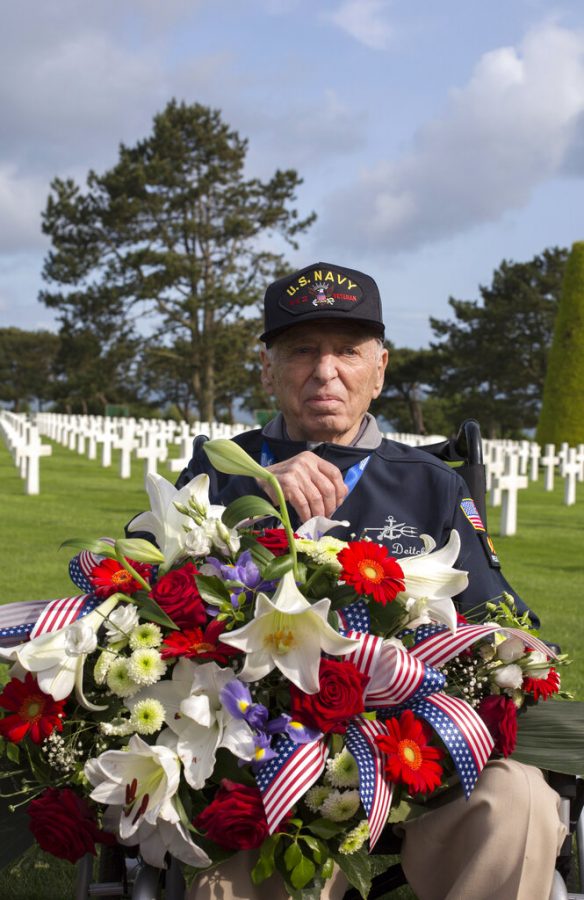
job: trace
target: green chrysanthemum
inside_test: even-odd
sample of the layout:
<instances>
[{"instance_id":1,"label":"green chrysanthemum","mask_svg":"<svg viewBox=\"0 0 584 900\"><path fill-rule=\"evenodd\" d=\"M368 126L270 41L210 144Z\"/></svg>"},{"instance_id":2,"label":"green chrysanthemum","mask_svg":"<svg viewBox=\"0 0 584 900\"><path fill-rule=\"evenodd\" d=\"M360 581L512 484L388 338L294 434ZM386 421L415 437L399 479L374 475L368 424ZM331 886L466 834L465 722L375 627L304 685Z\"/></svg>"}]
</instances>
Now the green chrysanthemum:
<instances>
[{"instance_id":1,"label":"green chrysanthemum","mask_svg":"<svg viewBox=\"0 0 584 900\"><path fill-rule=\"evenodd\" d=\"M154 648L159 647L162 642L162 634L161 630L155 623L145 622L133 629L130 635L129 643L132 650Z\"/></svg>"},{"instance_id":2,"label":"green chrysanthemum","mask_svg":"<svg viewBox=\"0 0 584 900\"><path fill-rule=\"evenodd\" d=\"M348 545L344 542L331 536L323 536L318 541L314 541L307 538L299 538L294 541L298 551L304 554L321 566L325 566L336 573L340 573L343 568L337 558L337 554Z\"/></svg>"},{"instance_id":3,"label":"green chrysanthemum","mask_svg":"<svg viewBox=\"0 0 584 900\"><path fill-rule=\"evenodd\" d=\"M147 698L140 701L134 706L130 720L133 730L142 735L150 735L155 733L160 730L164 723L165 719L165 709L161 702L153 698Z\"/></svg>"},{"instance_id":4,"label":"green chrysanthemum","mask_svg":"<svg viewBox=\"0 0 584 900\"><path fill-rule=\"evenodd\" d=\"M321 810L322 805L331 792L331 788L323 785L318 785L311 788L304 796L304 802L311 811L316 813Z\"/></svg>"},{"instance_id":5,"label":"green chrysanthemum","mask_svg":"<svg viewBox=\"0 0 584 900\"><path fill-rule=\"evenodd\" d=\"M320 811L323 816L330 819L335 822L341 822L351 818L359 810L360 800L359 790L354 790L344 791L332 790L321 806Z\"/></svg>"},{"instance_id":6,"label":"green chrysanthemum","mask_svg":"<svg viewBox=\"0 0 584 900\"><path fill-rule=\"evenodd\" d=\"M128 671L131 678L138 684L142 686L154 684L165 674L167 667L159 652L153 648L142 648L134 651L128 663Z\"/></svg>"},{"instance_id":7,"label":"green chrysanthemum","mask_svg":"<svg viewBox=\"0 0 584 900\"><path fill-rule=\"evenodd\" d=\"M106 683L107 676L111 666L117 657L117 654L109 651L110 650L104 650L99 656L95 664L93 673L96 683L101 685Z\"/></svg>"},{"instance_id":8,"label":"green chrysanthemum","mask_svg":"<svg viewBox=\"0 0 584 900\"><path fill-rule=\"evenodd\" d=\"M356 852L362 847L369 836L369 827L367 819L360 822L355 828L349 831L339 846L339 852L345 855L349 855Z\"/></svg>"},{"instance_id":9,"label":"green chrysanthemum","mask_svg":"<svg viewBox=\"0 0 584 900\"><path fill-rule=\"evenodd\" d=\"M106 680L108 688L115 694L120 697L129 697L136 693L140 686L131 676L129 670L129 664L130 660L126 657L118 657L110 666L108 671Z\"/></svg>"},{"instance_id":10,"label":"green chrysanthemum","mask_svg":"<svg viewBox=\"0 0 584 900\"><path fill-rule=\"evenodd\" d=\"M359 773L356 761L352 754L345 748L332 759L327 760L327 769L325 777L326 782L336 788L357 788L359 785Z\"/></svg>"}]
</instances>

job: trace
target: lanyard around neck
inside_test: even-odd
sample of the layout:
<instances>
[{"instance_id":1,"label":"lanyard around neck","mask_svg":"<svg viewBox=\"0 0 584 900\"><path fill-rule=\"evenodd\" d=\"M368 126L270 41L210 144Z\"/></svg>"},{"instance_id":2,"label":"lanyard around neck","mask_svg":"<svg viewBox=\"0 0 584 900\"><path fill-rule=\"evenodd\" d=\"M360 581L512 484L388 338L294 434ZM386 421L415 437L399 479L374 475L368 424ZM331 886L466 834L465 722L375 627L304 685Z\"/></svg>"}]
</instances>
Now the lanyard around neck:
<instances>
[{"instance_id":1,"label":"lanyard around neck","mask_svg":"<svg viewBox=\"0 0 584 900\"><path fill-rule=\"evenodd\" d=\"M359 481L371 457L371 453L350 467L344 474L343 480L348 489L348 493L350 494ZM276 457L265 439L262 444L261 453L260 464L264 467L270 466L276 462Z\"/></svg>"}]
</instances>

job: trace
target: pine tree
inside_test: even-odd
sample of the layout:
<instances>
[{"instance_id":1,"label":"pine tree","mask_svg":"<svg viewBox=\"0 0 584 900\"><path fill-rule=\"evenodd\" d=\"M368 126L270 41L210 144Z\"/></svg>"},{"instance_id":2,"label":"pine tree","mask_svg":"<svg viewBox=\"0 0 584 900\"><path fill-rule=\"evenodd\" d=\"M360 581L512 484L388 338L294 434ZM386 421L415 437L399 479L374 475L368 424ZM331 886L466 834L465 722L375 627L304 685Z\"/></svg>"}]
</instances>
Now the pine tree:
<instances>
[{"instance_id":1,"label":"pine tree","mask_svg":"<svg viewBox=\"0 0 584 900\"><path fill-rule=\"evenodd\" d=\"M567 263L551 349L549 353L542 408L537 431L537 440L542 444L568 442L571 446L584 442L584 242L577 242L573 246Z\"/></svg>"},{"instance_id":2,"label":"pine tree","mask_svg":"<svg viewBox=\"0 0 584 900\"><path fill-rule=\"evenodd\" d=\"M43 229L53 242L42 274L56 288L42 292L40 300L59 311L61 321L70 334L88 325L117 359L126 360L137 324L142 335L149 324L154 345L169 347L163 381L173 374L168 368L174 357L177 362L174 381L187 369L191 382L190 390L181 389L183 398L192 396L202 419L214 419L220 380L218 373L226 364L224 335L226 324L243 324L255 312L267 281L284 274L285 264L280 250L287 244L296 247L295 238L312 223L314 215L301 219L292 204L301 181L294 170L277 170L267 182L245 176L247 141L223 122L219 112L198 104L187 105L173 100L154 120L152 134L132 147L121 145L117 164L102 175L90 171L85 192L70 180L55 179L43 218ZM182 359L175 357L179 347Z\"/></svg>"}]
</instances>

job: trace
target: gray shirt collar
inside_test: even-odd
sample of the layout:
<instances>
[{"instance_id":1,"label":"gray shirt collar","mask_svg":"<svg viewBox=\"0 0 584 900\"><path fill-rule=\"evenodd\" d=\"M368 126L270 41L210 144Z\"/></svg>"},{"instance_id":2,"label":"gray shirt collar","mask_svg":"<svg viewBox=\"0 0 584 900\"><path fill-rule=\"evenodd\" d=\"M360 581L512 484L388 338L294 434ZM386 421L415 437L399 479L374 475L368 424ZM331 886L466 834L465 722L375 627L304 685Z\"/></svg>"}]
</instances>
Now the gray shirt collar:
<instances>
[{"instance_id":1,"label":"gray shirt collar","mask_svg":"<svg viewBox=\"0 0 584 900\"><path fill-rule=\"evenodd\" d=\"M349 445L361 449L376 449L381 443L382 439L382 435L378 427L376 420L370 413L366 413L364 417L357 435ZM266 437L271 438L285 440L290 440L283 415L279 412L276 417L266 424L262 432ZM308 449L314 449L319 446L321 442L307 442Z\"/></svg>"}]
</instances>

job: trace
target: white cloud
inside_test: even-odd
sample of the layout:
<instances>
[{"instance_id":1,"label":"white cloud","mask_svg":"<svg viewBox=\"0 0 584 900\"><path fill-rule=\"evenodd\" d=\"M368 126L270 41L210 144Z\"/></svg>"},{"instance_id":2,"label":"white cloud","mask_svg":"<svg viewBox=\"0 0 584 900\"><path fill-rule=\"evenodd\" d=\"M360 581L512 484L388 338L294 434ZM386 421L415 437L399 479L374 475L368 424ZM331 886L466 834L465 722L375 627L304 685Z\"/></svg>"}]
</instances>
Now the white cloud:
<instances>
[{"instance_id":1,"label":"white cloud","mask_svg":"<svg viewBox=\"0 0 584 900\"><path fill-rule=\"evenodd\" d=\"M420 129L407 152L398 159L384 161L363 173L351 188L331 196L322 226L326 236L341 245L375 247L385 253L413 248L451 236L478 224L499 219L506 211L525 206L537 186L560 173L569 161L572 144L580 138L581 119L584 113L584 35L547 22L529 32L519 48L504 47L483 55L466 87L452 92L445 113ZM348 234L340 223L345 222L350 209L352 226Z\"/></svg>"},{"instance_id":2,"label":"white cloud","mask_svg":"<svg viewBox=\"0 0 584 900\"><path fill-rule=\"evenodd\" d=\"M43 179L21 175L13 165L0 165L0 247L3 253L37 250L45 247L47 242L41 232L40 210L47 191Z\"/></svg>"},{"instance_id":3,"label":"white cloud","mask_svg":"<svg viewBox=\"0 0 584 900\"><path fill-rule=\"evenodd\" d=\"M356 40L368 47L377 50L382 50L387 48L393 36L393 29L384 17L390 4L385 0L343 0L340 6L333 12L322 16Z\"/></svg>"}]
</instances>

